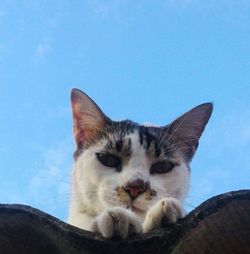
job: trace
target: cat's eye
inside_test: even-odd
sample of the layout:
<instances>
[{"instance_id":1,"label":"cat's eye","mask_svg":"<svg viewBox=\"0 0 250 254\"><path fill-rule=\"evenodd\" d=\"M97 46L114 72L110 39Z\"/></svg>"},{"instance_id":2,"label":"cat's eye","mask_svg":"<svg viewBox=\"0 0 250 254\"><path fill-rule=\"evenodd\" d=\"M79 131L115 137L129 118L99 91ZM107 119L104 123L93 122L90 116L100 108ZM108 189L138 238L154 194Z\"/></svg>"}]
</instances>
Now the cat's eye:
<instances>
[{"instance_id":1,"label":"cat's eye","mask_svg":"<svg viewBox=\"0 0 250 254\"><path fill-rule=\"evenodd\" d=\"M120 158L114 155L107 153L96 153L97 158L99 161L99 162L105 166L109 167L114 168L118 171L122 170L121 169L121 167L122 163Z\"/></svg>"},{"instance_id":2,"label":"cat's eye","mask_svg":"<svg viewBox=\"0 0 250 254\"><path fill-rule=\"evenodd\" d=\"M152 165L150 169L150 173L153 174L163 174L168 172L172 170L174 168L175 164L169 161L159 161L161 162L157 162L153 164Z\"/></svg>"}]
</instances>

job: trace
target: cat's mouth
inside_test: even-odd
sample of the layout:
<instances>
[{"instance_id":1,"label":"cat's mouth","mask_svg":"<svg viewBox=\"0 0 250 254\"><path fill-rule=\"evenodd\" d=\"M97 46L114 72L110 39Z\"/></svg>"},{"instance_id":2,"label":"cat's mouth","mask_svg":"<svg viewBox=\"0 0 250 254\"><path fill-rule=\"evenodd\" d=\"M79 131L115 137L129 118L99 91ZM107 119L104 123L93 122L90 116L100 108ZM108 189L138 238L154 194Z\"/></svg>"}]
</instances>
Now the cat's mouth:
<instances>
[{"instance_id":1,"label":"cat's mouth","mask_svg":"<svg viewBox=\"0 0 250 254\"><path fill-rule=\"evenodd\" d=\"M138 213L145 213L143 210L134 206L131 206L130 208L133 212Z\"/></svg>"},{"instance_id":2,"label":"cat's mouth","mask_svg":"<svg viewBox=\"0 0 250 254\"><path fill-rule=\"evenodd\" d=\"M132 201L133 202L129 202L129 205L127 202L126 208L131 210L131 211L136 213L139 214L143 214L145 213L145 209L144 211L140 206L136 206L136 204Z\"/></svg>"}]
</instances>

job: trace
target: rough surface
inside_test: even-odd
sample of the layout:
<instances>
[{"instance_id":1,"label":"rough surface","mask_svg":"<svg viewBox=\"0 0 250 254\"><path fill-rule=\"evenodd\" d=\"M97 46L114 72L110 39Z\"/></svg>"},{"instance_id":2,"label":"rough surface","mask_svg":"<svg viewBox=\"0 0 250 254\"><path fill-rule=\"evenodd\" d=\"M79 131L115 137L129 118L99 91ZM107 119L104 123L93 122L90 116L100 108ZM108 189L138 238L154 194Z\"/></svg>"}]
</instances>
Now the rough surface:
<instances>
[{"instance_id":1,"label":"rough surface","mask_svg":"<svg viewBox=\"0 0 250 254\"><path fill-rule=\"evenodd\" d=\"M139 254L143 253L148 254L192 254L209 254L240 253L245 254L250 253L250 190L241 190L227 193L211 198L199 206L183 219L176 224L163 229L156 230L150 233L134 236L125 240L117 239L107 240L91 233L71 226L49 215L31 207L20 205L0 205L0 253L8 254L61 253L74 254L78 253L87 254L111 253L128 254Z\"/></svg>"}]
</instances>

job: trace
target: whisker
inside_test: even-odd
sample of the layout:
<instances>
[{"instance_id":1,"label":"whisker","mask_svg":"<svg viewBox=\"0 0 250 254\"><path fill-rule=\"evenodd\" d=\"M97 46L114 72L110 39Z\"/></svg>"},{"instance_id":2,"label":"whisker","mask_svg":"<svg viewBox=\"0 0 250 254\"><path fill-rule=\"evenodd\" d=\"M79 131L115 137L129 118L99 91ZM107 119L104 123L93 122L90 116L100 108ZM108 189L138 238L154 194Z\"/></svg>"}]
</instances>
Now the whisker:
<instances>
[{"instance_id":1,"label":"whisker","mask_svg":"<svg viewBox=\"0 0 250 254\"><path fill-rule=\"evenodd\" d=\"M185 150L190 148L191 149L194 147L192 146L187 146L183 147L176 147L166 151L169 153L177 151L182 152L180 151L185 151Z\"/></svg>"},{"instance_id":2,"label":"whisker","mask_svg":"<svg viewBox=\"0 0 250 254\"><path fill-rule=\"evenodd\" d=\"M159 147L161 147L163 143L166 143L170 140L166 140L167 135L168 135L173 124L173 122L171 122L169 126L168 126L166 131L162 131L161 135L160 136L160 140Z\"/></svg>"},{"instance_id":3,"label":"whisker","mask_svg":"<svg viewBox=\"0 0 250 254\"><path fill-rule=\"evenodd\" d=\"M192 141L198 141L198 138L192 138L188 139L178 142L172 144L172 146L174 146L184 143Z\"/></svg>"},{"instance_id":4,"label":"whisker","mask_svg":"<svg viewBox=\"0 0 250 254\"><path fill-rule=\"evenodd\" d=\"M169 141L170 139L181 126L187 119L189 116L191 112L190 110L187 114L186 112L186 114L182 120L177 126L174 130L169 137Z\"/></svg>"}]
</instances>

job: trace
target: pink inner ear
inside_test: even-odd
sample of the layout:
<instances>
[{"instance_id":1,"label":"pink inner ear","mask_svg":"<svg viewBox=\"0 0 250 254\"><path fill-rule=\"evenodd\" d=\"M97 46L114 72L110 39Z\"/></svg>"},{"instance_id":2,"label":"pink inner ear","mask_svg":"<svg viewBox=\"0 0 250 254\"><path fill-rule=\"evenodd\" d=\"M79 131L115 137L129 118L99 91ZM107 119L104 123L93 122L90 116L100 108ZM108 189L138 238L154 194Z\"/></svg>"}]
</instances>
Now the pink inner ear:
<instances>
[{"instance_id":1,"label":"pink inner ear","mask_svg":"<svg viewBox=\"0 0 250 254\"><path fill-rule=\"evenodd\" d=\"M93 116L83 112L80 112L74 111L73 115L74 121L74 125L73 129L74 135L77 145L82 145L92 139L96 136L96 134L104 124L102 121L98 122L98 118L94 118Z\"/></svg>"},{"instance_id":2,"label":"pink inner ear","mask_svg":"<svg viewBox=\"0 0 250 254\"><path fill-rule=\"evenodd\" d=\"M77 89L73 89L71 95L71 102L73 114L74 128L74 134L77 145L82 145L95 137L98 131L100 131L106 123L108 118L104 115L100 109L91 98L81 91Z\"/></svg>"},{"instance_id":3,"label":"pink inner ear","mask_svg":"<svg viewBox=\"0 0 250 254\"><path fill-rule=\"evenodd\" d=\"M74 126L74 134L75 140L78 146L80 146L92 139L96 134L96 132L97 131L88 129L82 130Z\"/></svg>"}]
</instances>

